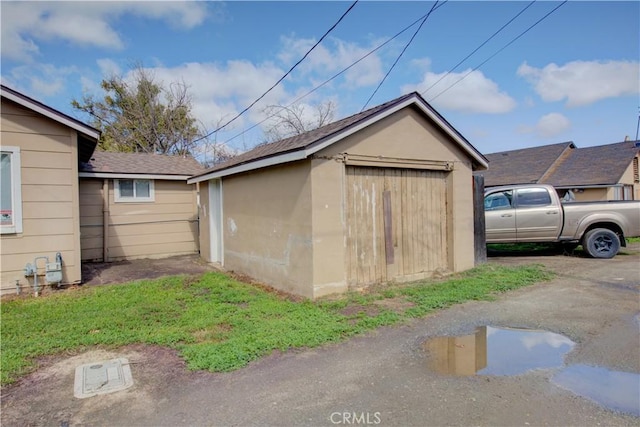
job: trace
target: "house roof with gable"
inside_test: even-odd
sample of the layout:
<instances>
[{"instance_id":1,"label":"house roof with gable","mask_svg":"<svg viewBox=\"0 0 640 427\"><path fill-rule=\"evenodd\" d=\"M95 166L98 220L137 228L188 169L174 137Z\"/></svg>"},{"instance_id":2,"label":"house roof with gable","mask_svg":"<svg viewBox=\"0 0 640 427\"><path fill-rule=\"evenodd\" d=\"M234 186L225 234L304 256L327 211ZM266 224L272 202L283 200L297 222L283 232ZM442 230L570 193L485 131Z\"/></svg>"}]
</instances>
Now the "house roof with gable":
<instances>
[{"instance_id":1,"label":"house roof with gable","mask_svg":"<svg viewBox=\"0 0 640 427\"><path fill-rule=\"evenodd\" d=\"M538 183L544 176L547 172L551 170L558 159L569 150L574 150L576 147L574 143L570 141L550 145L513 150L488 154L485 156L489 161L489 166L488 170L478 173L484 176L486 186Z\"/></svg>"},{"instance_id":2,"label":"house roof with gable","mask_svg":"<svg viewBox=\"0 0 640 427\"><path fill-rule=\"evenodd\" d=\"M569 187L591 185L610 185L619 183L624 173L640 150L640 146L636 146L636 141L626 141L617 143L576 149L557 167L555 171L544 179L543 183L552 185L556 187Z\"/></svg>"},{"instance_id":3,"label":"house roof with gable","mask_svg":"<svg viewBox=\"0 0 640 427\"><path fill-rule=\"evenodd\" d=\"M636 141L627 141L618 143L582 148L577 148L573 142L569 142L487 154L490 165L488 170L476 173L485 176L485 187L504 185L538 183L551 185L562 188L567 187L613 185L618 183L640 149Z\"/></svg>"},{"instance_id":4,"label":"house roof with gable","mask_svg":"<svg viewBox=\"0 0 640 427\"><path fill-rule=\"evenodd\" d=\"M28 109L43 115L59 123L75 130L78 132L78 158L80 162L87 162L97 145L97 142L100 136L100 131L76 119L21 93L4 85L0 85L1 96Z\"/></svg>"},{"instance_id":5,"label":"house roof with gable","mask_svg":"<svg viewBox=\"0 0 640 427\"><path fill-rule=\"evenodd\" d=\"M483 169L487 167L487 159L474 147L415 91L372 108L305 133L271 143L262 145L213 167L190 179L190 183L203 181L292 161L301 160L378 121L406 107L413 106L434 122L457 143L473 160L474 168Z\"/></svg>"},{"instance_id":6,"label":"house roof with gable","mask_svg":"<svg viewBox=\"0 0 640 427\"><path fill-rule=\"evenodd\" d=\"M81 163L79 171L81 177L90 177L103 178L107 177L122 178L147 178L154 177L160 179L177 179L184 180L203 171L204 167L193 158L173 155L142 153L130 153L95 151L89 162Z\"/></svg>"}]
</instances>

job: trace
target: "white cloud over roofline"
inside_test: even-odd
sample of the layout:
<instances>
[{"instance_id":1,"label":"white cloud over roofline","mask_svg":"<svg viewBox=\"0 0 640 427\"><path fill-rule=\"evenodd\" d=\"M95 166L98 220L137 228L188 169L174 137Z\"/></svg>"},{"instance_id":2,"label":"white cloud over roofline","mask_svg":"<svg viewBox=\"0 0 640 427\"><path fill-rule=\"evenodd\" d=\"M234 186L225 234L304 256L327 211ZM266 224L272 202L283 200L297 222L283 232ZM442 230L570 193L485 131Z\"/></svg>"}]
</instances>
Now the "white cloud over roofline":
<instances>
[{"instance_id":1,"label":"white cloud over roofline","mask_svg":"<svg viewBox=\"0 0 640 427\"><path fill-rule=\"evenodd\" d=\"M420 83L401 86L402 92L418 91L437 109L450 110L468 113L501 114L510 112L516 107L517 103L510 95L500 89L497 83L487 77L480 71L465 70L458 73L434 73L429 71L425 72Z\"/></svg>"},{"instance_id":2,"label":"white cloud over roofline","mask_svg":"<svg viewBox=\"0 0 640 427\"><path fill-rule=\"evenodd\" d=\"M549 64L540 69L524 63L518 68L517 74L525 79L532 85L536 92L544 101L553 102L566 100L566 107L576 107L589 105L604 99L640 94L640 64L636 61L573 61L560 66L554 63Z\"/></svg>"}]
</instances>

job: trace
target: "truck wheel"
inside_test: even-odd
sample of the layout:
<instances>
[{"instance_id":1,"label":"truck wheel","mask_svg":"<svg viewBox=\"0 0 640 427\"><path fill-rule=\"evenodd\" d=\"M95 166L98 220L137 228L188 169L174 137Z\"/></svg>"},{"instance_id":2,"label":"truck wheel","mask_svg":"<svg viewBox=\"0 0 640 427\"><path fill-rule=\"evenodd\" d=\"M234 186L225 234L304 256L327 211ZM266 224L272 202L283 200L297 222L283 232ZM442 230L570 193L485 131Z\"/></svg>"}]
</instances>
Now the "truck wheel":
<instances>
[{"instance_id":1,"label":"truck wheel","mask_svg":"<svg viewBox=\"0 0 640 427\"><path fill-rule=\"evenodd\" d=\"M618 235L609 229L599 228L588 231L584 236L582 242L583 249L588 253L588 255L594 258L612 258L617 254L620 248L620 241Z\"/></svg>"}]
</instances>

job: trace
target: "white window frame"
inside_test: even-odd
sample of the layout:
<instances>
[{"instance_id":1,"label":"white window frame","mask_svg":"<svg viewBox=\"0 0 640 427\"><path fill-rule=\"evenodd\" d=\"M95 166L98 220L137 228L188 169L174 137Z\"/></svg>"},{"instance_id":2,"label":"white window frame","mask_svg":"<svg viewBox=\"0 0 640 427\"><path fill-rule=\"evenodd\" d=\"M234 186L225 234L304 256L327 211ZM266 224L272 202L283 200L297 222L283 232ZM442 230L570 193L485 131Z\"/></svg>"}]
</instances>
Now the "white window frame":
<instances>
[{"instance_id":1,"label":"white window frame","mask_svg":"<svg viewBox=\"0 0 640 427\"><path fill-rule=\"evenodd\" d=\"M23 232L22 216L21 177L21 162L20 147L14 146L0 146L0 152L11 155L11 179L12 185L11 192L13 223L12 225L0 225L0 234L15 234Z\"/></svg>"},{"instance_id":2,"label":"white window frame","mask_svg":"<svg viewBox=\"0 0 640 427\"><path fill-rule=\"evenodd\" d=\"M122 202L127 203L150 203L155 201L154 180L152 179L114 179L114 198L115 202L120 203ZM135 195L136 181L149 181L149 197L138 197ZM124 197L120 195L120 181L129 181L133 181L134 197Z\"/></svg>"}]
</instances>

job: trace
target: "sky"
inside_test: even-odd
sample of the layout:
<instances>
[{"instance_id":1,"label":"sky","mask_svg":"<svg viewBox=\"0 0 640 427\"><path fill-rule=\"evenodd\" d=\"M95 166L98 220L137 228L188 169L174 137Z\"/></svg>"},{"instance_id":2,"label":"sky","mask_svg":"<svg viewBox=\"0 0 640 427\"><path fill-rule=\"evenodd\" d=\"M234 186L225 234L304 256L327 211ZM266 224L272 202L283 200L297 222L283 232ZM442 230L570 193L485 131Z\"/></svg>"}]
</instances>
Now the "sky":
<instances>
[{"instance_id":1,"label":"sky","mask_svg":"<svg viewBox=\"0 0 640 427\"><path fill-rule=\"evenodd\" d=\"M411 92L417 91L482 154L571 141L579 147L609 144L636 137L640 107L640 1L586 1L460 1L360 1L290 75L252 108L208 139L242 152L264 141L265 106L300 104L309 115L316 104L332 101L336 120ZM100 80L115 74L128 77L134 64L141 64L163 85L184 81L193 103L193 113L204 131L210 132L235 117L274 84L333 26L353 2L329 1L280 2L266 1L194 2L144 1L126 2L1 2L1 83L87 123L90 119L71 107L71 100L90 95L101 97ZM435 3L435 7L418 31L419 25ZM388 76L375 92L387 72Z\"/></svg>"}]
</instances>

